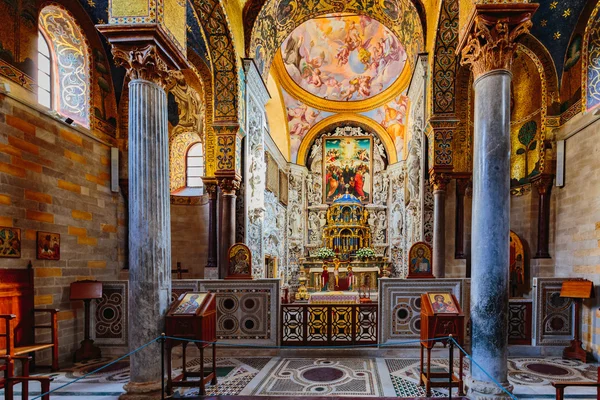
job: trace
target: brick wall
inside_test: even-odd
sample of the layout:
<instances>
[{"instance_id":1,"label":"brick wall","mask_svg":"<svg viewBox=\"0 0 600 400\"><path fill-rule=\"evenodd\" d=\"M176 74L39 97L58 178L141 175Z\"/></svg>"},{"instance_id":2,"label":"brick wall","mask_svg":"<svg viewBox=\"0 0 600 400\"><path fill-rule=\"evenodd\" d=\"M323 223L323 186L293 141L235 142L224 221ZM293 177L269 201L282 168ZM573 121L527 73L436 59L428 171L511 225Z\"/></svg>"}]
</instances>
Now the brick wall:
<instances>
[{"instance_id":1,"label":"brick wall","mask_svg":"<svg viewBox=\"0 0 600 400\"><path fill-rule=\"evenodd\" d=\"M0 268L24 268L31 259L35 273L35 306L59 309L59 333L61 361L69 360L83 338L83 304L69 301L69 284L77 279L114 280L123 266L125 229L124 224L124 205L121 195L110 191L110 146L5 95L0 95L0 226L20 227L22 236L22 255L20 259L0 258ZM61 255L59 261L36 260L36 231L58 232L61 236Z\"/></svg>"},{"instance_id":2,"label":"brick wall","mask_svg":"<svg viewBox=\"0 0 600 400\"><path fill-rule=\"evenodd\" d=\"M209 207L208 203L206 194L199 205L171 205L172 270L177 268L177 262L181 263L182 269L188 269L189 273L184 274L183 278L204 278L204 268L207 262L208 242L208 213ZM177 275L173 274L171 278L176 279Z\"/></svg>"}]
</instances>

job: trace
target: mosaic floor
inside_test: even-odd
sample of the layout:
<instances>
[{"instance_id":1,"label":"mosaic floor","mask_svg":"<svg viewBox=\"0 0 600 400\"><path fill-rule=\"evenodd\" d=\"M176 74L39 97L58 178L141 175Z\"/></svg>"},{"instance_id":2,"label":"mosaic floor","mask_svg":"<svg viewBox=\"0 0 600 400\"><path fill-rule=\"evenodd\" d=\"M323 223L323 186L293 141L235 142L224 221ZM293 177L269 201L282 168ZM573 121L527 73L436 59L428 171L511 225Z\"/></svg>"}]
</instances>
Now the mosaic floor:
<instances>
[{"instance_id":1,"label":"mosaic floor","mask_svg":"<svg viewBox=\"0 0 600 400\"><path fill-rule=\"evenodd\" d=\"M425 395L424 388L418 386L419 360L415 358L408 359L392 358L335 358L321 359L270 357L243 357L239 358L217 358L218 385L207 387L207 395L289 396L296 397L326 396L331 397L417 397ZM558 358L514 358L509 360L509 379L515 387L514 394L519 399L555 399L555 394L550 381L596 381L598 365L565 360ZM85 398L89 400L115 400L123 391L122 386L128 380L129 370L128 360L118 361L100 373L93 374L67 386L63 386L112 361L105 358L78 364L59 373L53 374L52 389L62 387L53 394L52 398ZM566 399L596 399L594 389L568 388L566 394ZM39 384L30 384L30 400L39 394ZM189 389L178 396L185 397L198 396L198 389ZM200 360L196 358L188 362L188 368L193 371L199 367ZM433 359L437 366L447 369L447 360ZM447 390L433 391L434 397L447 397ZM20 387L15 386L16 395L20 395ZM469 366L465 363L464 367L467 374Z\"/></svg>"}]
</instances>

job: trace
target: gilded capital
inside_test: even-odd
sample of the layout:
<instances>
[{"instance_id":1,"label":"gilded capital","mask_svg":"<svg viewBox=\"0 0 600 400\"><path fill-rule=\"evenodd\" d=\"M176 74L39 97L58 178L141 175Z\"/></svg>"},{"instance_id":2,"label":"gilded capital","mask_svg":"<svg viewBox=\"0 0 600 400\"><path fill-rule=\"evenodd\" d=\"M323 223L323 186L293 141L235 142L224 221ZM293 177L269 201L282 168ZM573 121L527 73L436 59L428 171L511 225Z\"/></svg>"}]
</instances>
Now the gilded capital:
<instances>
[{"instance_id":1,"label":"gilded capital","mask_svg":"<svg viewBox=\"0 0 600 400\"><path fill-rule=\"evenodd\" d=\"M549 194L551 190L554 179L554 175L550 174L541 174L531 179L532 183L537 189L540 195Z\"/></svg>"},{"instance_id":2,"label":"gilded capital","mask_svg":"<svg viewBox=\"0 0 600 400\"><path fill-rule=\"evenodd\" d=\"M518 37L529 32L532 25L531 18L537 7L537 4L522 3L518 4L495 4L477 5L472 15L468 33L461 42L460 51L461 65L470 65L475 79L487 72L495 70L510 70L514 53L517 45L516 41Z\"/></svg>"},{"instance_id":3,"label":"gilded capital","mask_svg":"<svg viewBox=\"0 0 600 400\"><path fill-rule=\"evenodd\" d=\"M226 177L228 178L220 178L219 181L219 186L221 190L223 195L228 196L235 196L235 192L240 189L240 182L238 179L232 178Z\"/></svg>"},{"instance_id":4,"label":"gilded capital","mask_svg":"<svg viewBox=\"0 0 600 400\"><path fill-rule=\"evenodd\" d=\"M435 172L430 175L430 184L432 185L433 191L445 191L449 182L450 182L451 177L450 175L446 173L441 173Z\"/></svg>"},{"instance_id":5,"label":"gilded capital","mask_svg":"<svg viewBox=\"0 0 600 400\"><path fill-rule=\"evenodd\" d=\"M131 80L140 79L152 82L164 88L165 88L169 80L169 70L166 62L160 56L157 51L156 45L151 44L141 47L131 46L113 45L112 52L116 65L121 66L125 68L128 76Z\"/></svg>"}]
</instances>

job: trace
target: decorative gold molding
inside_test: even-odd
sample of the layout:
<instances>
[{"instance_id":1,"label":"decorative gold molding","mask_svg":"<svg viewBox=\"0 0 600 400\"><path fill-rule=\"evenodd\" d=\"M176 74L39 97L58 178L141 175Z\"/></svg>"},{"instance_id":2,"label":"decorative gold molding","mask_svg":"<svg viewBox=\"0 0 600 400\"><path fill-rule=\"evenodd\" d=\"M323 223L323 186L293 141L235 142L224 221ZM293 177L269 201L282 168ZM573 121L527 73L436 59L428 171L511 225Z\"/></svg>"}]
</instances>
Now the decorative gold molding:
<instances>
[{"instance_id":1,"label":"decorative gold molding","mask_svg":"<svg viewBox=\"0 0 600 400\"><path fill-rule=\"evenodd\" d=\"M306 165L306 157L312 143L317 135L330 127L344 123L355 123L376 133L383 144L386 150L388 156L389 164L395 164L398 160L395 146L388 132L375 121L363 115L350 113L340 113L321 120L311 128L303 138L297 153L297 164L304 166Z\"/></svg>"},{"instance_id":2,"label":"decorative gold molding","mask_svg":"<svg viewBox=\"0 0 600 400\"><path fill-rule=\"evenodd\" d=\"M140 79L152 82L160 86L164 89L167 85L169 80L169 73L167 64L159 55L155 44L151 44L141 47L126 45L113 45L111 50L116 65L124 67L127 71L127 75L130 80Z\"/></svg>"},{"instance_id":3,"label":"decorative gold molding","mask_svg":"<svg viewBox=\"0 0 600 400\"><path fill-rule=\"evenodd\" d=\"M390 102L407 88L410 82L412 75L412 68L407 61L402 71L393 83L386 89L380 93L367 99L352 101L341 101L324 99L309 92L299 86L288 74L283 63L280 50L275 55L271 71L284 90L293 97L310 106L323 111L332 112L367 112Z\"/></svg>"},{"instance_id":4,"label":"decorative gold molding","mask_svg":"<svg viewBox=\"0 0 600 400\"><path fill-rule=\"evenodd\" d=\"M460 65L470 65L475 79L487 72L500 69L510 70L514 53L516 49L516 38L528 32L532 25L531 18L539 4L524 3L514 4L507 4L477 4L471 15L468 32L461 42L457 50L461 56Z\"/></svg>"}]
</instances>

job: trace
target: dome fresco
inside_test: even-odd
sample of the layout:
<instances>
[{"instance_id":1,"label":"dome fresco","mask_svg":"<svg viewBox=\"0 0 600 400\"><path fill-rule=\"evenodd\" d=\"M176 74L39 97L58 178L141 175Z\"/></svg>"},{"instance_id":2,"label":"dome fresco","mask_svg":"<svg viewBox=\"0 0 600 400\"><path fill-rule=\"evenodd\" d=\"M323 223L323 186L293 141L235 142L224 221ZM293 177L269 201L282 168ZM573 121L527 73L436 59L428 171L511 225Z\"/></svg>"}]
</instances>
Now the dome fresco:
<instances>
[{"instance_id":1,"label":"dome fresco","mask_svg":"<svg viewBox=\"0 0 600 400\"><path fill-rule=\"evenodd\" d=\"M286 72L297 85L306 91L322 99L341 102L366 100L383 92L396 81L405 67L407 56L404 47L392 32L380 23L366 16L348 15L330 15L309 20L297 27L283 43L281 47L281 55Z\"/></svg>"}]
</instances>

